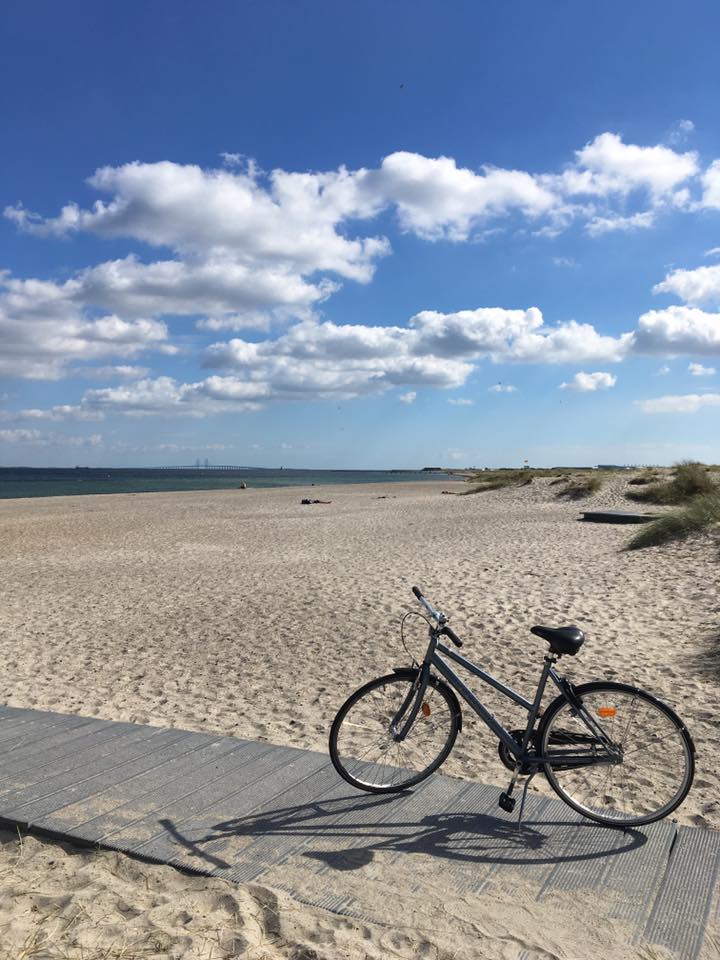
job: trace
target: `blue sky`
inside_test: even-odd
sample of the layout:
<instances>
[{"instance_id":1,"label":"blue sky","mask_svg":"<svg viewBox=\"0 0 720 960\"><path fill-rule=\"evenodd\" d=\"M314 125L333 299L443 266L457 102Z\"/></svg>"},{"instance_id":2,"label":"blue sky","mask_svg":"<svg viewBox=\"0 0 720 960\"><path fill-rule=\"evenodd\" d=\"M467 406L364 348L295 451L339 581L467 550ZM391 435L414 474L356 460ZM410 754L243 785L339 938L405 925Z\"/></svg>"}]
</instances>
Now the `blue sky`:
<instances>
[{"instance_id":1,"label":"blue sky","mask_svg":"<svg viewBox=\"0 0 720 960\"><path fill-rule=\"evenodd\" d=\"M667 463L688 457L720 462L720 85L716 47L720 18L717 4L623 3L309 3L10 3L4 10L4 54L0 68L4 147L0 159L0 460L1 465L145 465L195 462L322 467L379 467L620 462Z\"/></svg>"}]
</instances>

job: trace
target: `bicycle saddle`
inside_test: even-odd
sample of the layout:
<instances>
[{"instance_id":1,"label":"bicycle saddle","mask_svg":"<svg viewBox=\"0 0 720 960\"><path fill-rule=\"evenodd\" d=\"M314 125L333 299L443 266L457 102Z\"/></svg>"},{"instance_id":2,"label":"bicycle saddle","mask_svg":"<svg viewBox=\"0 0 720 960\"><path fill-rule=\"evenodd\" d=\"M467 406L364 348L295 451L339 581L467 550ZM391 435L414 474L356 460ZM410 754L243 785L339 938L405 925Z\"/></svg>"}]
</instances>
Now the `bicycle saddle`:
<instances>
[{"instance_id":1,"label":"bicycle saddle","mask_svg":"<svg viewBox=\"0 0 720 960\"><path fill-rule=\"evenodd\" d=\"M549 643L552 652L558 655L576 655L585 641L585 636L582 630L575 626L568 626L555 628L546 626L537 625L530 628L532 633L544 639Z\"/></svg>"}]
</instances>

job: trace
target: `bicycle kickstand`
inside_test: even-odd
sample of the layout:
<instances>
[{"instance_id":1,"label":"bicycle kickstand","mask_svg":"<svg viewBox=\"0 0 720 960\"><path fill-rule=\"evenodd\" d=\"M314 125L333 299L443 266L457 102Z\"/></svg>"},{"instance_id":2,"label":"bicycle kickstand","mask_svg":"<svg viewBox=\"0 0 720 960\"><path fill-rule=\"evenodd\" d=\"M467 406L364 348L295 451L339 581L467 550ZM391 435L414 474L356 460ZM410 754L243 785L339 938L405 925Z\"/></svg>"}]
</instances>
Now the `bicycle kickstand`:
<instances>
[{"instance_id":1,"label":"bicycle kickstand","mask_svg":"<svg viewBox=\"0 0 720 960\"><path fill-rule=\"evenodd\" d=\"M530 783L536 774L536 770L528 776L524 785L521 800L519 815L517 824L518 832L521 828L521 826L525 803L528 790Z\"/></svg>"}]
</instances>

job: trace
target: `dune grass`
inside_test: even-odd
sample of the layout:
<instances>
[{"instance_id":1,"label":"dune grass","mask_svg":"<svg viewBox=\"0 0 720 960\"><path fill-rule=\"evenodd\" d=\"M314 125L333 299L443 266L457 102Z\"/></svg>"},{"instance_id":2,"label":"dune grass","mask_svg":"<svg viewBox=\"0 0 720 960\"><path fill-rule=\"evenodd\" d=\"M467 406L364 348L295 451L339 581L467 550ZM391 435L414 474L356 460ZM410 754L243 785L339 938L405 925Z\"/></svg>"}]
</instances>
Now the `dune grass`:
<instances>
[{"instance_id":1,"label":"dune grass","mask_svg":"<svg viewBox=\"0 0 720 960\"><path fill-rule=\"evenodd\" d=\"M475 484L472 488L461 491L457 495L469 495L499 489L510 486L523 486L532 483L534 473L530 470L518 469L504 469L495 471L485 471L473 475L467 482Z\"/></svg>"},{"instance_id":2,"label":"dune grass","mask_svg":"<svg viewBox=\"0 0 720 960\"><path fill-rule=\"evenodd\" d=\"M626 496L630 499L639 502L667 505L681 505L687 503L699 495L714 495L720 493L720 489L714 480L708 467L702 463L691 461L686 461L676 465L674 469L674 475L670 481L650 484L639 490L627 491Z\"/></svg>"},{"instance_id":3,"label":"dune grass","mask_svg":"<svg viewBox=\"0 0 720 960\"><path fill-rule=\"evenodd\" d=\"M575 500L583 499L592 495L600 490L603 484L603 478L596 474L588 476L578 477L556 493L556 498L565 498Z\"/></svg>"},{"instance_id":4,"label":"dune grass","mask_svg":"<svg viewBox=\"0 0 720 960\"><path fill-rule=\"evenodd\" d=\"M684 539L693 534L708 530L720 523L720 492L697 495L681 509L668 513L642 528L628 543L625 549L632 550L663 544L670 541Z\"/></svg>"}]
</instances>

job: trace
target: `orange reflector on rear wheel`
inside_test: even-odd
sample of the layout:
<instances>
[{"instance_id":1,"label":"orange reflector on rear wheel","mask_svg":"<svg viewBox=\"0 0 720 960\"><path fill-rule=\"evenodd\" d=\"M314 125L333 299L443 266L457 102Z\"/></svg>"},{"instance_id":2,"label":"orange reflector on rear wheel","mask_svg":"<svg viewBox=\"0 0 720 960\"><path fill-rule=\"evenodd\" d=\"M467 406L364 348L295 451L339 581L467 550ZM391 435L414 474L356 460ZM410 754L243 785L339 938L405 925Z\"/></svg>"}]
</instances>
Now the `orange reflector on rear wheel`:
<instances>
[{"instance_id":1,"label":"orange reflector on rear wheel","mask_svg":"<svg viewBox=\"0 0 720 960\"><path fill-rule=\"evenodd\" d=\"M428 717L431 713L431 709L428 703L427 702L423 702L421 709L423 716Z\"/></svg>"},{"instance_id":2,"label":"orange reflector on rear wheel","mask_svg":"<svg viewBox=\"0 0 720 960\"><path fill-rule=\"evenodd\" d=\"M608 718L615 717L617 713L617 708L607 706L603 706L598 708L597 712L600 717L604 718Z\"/></svg>"}]
</instances>

